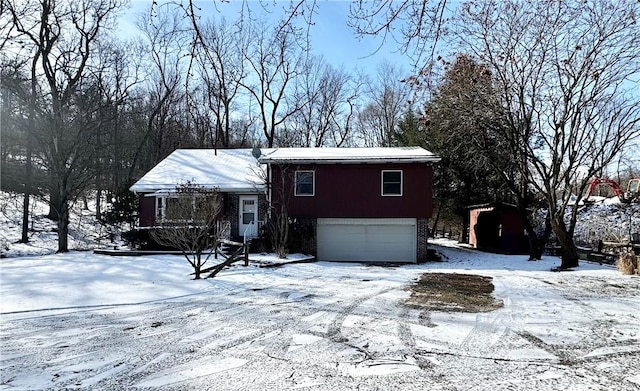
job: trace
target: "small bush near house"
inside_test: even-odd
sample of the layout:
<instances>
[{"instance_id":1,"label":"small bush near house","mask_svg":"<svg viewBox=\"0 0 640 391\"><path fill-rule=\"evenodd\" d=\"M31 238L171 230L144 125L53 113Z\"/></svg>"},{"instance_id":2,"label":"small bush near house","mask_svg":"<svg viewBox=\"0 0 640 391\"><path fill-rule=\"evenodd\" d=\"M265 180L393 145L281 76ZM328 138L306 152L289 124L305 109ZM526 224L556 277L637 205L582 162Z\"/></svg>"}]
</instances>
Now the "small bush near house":
<instances>
[{"instance_id":1,"label":"small bush near house","mask_svg":"<svg viewBox=\"0 0 640 391\"><path fill-rule=\"evenodd\" d=\"M291 253L306 253L309 246L309 241L312 240L314 232L313 227L311 224L304 222L296 221L292 221L289 226L288 247Z\"/></svg>"},{"instance_id":2,"label":"small bush near house","mask_svg":"<svg viewBox=\"0 0 640 391\"><path fill-rule=\"evenodd\" d=\"M621 274L627 275L640 274L640 270L639 259L640 258L631 253L625 253L621 255L616 263L618 269L623 273Z\"/></svg>"}]
</instances>

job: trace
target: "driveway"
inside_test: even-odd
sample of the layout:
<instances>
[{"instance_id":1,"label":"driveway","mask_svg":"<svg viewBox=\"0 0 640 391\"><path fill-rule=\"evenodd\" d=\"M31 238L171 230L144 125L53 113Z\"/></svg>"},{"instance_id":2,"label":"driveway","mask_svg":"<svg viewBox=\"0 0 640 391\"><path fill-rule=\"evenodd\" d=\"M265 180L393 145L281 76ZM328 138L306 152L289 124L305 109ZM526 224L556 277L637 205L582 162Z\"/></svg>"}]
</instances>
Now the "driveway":
<instances>
[{"instance_id":1,"label":"driveway","mask_svg":"<svg viewBox=\"0 0 640 391\"><path fill-rule=\"evenodd\" d=\"M331 263L294 264L272 269L235 267L208 281L191 281L183 277L188 271L179 256L124 259L88 255L82 264L70 255L33 259L28 273L17 266L29 264L29 259L2 261L3 300L22 300L24 311L4 304L0 326L2 379L0 389L51 389L268 390L379 390L543 390L637 390L640 384L637 364L640 358L640 278L623 276L610 267L584 264L575 272L555 273L547 271L559 262L551 257L539 262L525 262L525 258L493 255L462 249L441 247L445 263L392 267ZM480 274L493 277L496 297L504 301L504 308L489 313L475 314L420 311L403 306L411 281L429 271ZM121 282L104 274L115 268L131 271ZM82 278L65 279L65 270L82 270ZM75 293L66 296L63 286ZM33 277L28 287L23 279Z\"/></svg>"}]
</instances>

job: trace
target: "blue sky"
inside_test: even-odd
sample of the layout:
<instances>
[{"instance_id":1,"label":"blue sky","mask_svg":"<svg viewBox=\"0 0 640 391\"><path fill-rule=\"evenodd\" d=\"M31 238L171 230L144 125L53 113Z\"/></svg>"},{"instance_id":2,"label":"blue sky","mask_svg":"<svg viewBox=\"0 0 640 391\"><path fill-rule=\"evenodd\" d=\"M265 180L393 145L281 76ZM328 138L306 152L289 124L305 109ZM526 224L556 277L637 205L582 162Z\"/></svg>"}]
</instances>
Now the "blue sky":
<instances>
[{"instance_id":1,"label":"blue sky","mask_svg":"<svg viewBox=\"0 0 640 391\"><path fill-rule=\"evenodd\" d=\"M395 64L408 73L411 69L409 58L397 52L397 46L395 42L388 42L381 47L382 39L377 37L368 37L358 38L347 24L350 4L348 1L317 1L317 12L313 17L314 24L311 29L312 51L314 55L323 55L328 62L337 67L342 67L349 72L359 68L370 74L374 74L379 64L385 61ZM242 1L232 1L227 3L213 0L202 0L194 3L202 9L201 13L202 17L224 15L230 23L238 16ZM129 11L123 15L123 20L120 25L122 29L133 28L136 14L145 10L151 5L151 0L134 0ZM252 11L276 19L280 9L289 6L289 1L284 1L275 3L265 2L265 6L269 12L265 11L259 1L249 1L248 4Z\"/></svg>"}]
</instances>

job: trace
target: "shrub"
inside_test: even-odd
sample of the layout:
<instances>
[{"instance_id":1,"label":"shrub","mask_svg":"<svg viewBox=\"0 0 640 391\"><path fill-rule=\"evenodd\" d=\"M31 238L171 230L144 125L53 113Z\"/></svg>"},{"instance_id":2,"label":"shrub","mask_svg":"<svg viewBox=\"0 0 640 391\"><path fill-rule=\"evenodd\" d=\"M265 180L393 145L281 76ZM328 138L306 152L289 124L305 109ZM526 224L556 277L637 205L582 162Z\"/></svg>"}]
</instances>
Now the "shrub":
<instances>
[{"instance_id":1,"label":"shrub","mask_svg":"<svg viewBox=\"0 0 640 391\"><path fill-rule=\"evenodd\" d=\"M106 224L115 225L127 223L130 227L134 227L138 217L138 196L126 188L125 188L114 194L110 194L108 197L109 201L106 209L102 216L102 219Z\"/></svg>"},{"instance_id":2,"label":"shrub","mask_svg":"<svg viewBox=\"0 0 640 391\"><path fill-rule=\"evenodd\" d=\"M312 224L307 221L293 220L290 224L289 228L288 243L288 247L292 253L309 253L310 242L314 237L314 228Z\"/></svg>"},{"instance_id":3,"label":"shrub","mask_svg":"<svg viewBox=\"0 0 640 391\"><path fill-rule=\"evenodd\" d=\"M619 259L617 260L616 264L619 270L625 275L640 274L638 258L640 258L636 256L632 253L625 253L620 255Z\"/></svg>"}]
</instances>

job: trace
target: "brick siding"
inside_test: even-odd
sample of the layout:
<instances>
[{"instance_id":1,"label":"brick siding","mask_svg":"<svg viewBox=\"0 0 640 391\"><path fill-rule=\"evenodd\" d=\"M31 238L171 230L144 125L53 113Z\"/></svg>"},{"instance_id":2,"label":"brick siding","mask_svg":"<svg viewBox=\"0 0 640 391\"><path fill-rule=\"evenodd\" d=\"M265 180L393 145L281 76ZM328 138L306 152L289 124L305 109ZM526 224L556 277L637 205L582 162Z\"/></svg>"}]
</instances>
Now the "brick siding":
<instances>
[{"instance_id":1,"label":"brick siding","mask_svg":"<svg viewBox=\"0 0 640 391\"><path fill-rule=\"evenodd\" d=\"M427 253L429 232L428 219L417 219L417 262L422 263L427 261Z\"/></svg>"}]
</instances>

